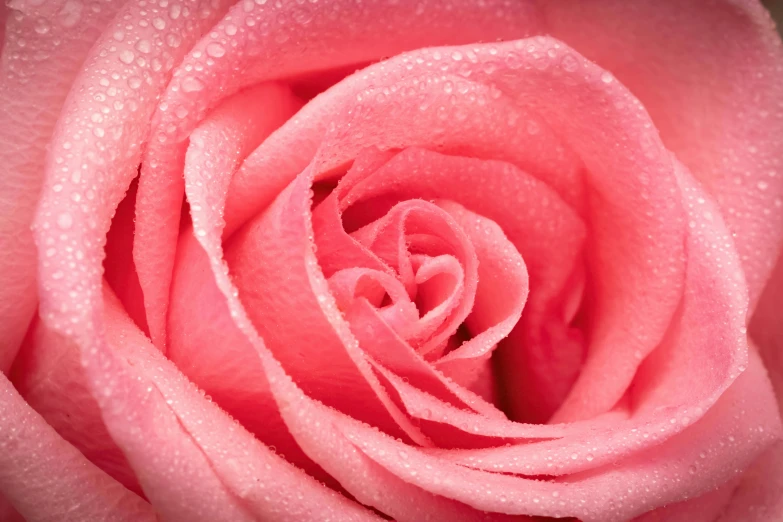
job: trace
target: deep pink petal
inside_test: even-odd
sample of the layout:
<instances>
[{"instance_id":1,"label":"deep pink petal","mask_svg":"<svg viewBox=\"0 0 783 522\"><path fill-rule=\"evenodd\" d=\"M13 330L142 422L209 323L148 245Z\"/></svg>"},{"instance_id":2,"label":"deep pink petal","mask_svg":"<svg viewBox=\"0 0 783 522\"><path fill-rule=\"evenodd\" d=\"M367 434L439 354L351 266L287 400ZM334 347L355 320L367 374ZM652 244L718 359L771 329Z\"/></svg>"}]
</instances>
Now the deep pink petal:
<instances>
[{"instance_id":1,"label":"deep pink petal","mask_svg":"<svg viewBox=\"0 0 783 522\"><path fill-rule=\"evenodd\" d=\"M783 141L783 46L772 21L760 2L753 0L711 0L703 2L606 0L598 2L561 1L541 3L549 34L565 42L612 73L638 97L650 115L663 141L716 198L721 212L734 236L749 286L752 310L777 257L783 238L783 164L780 159Z\"/></svg>"},{"instance_id":2,"label":"deep pink petal","mask_svg":"<svg viewBox=\"0 0 783 522\"><path fill-rule=\"evenodd\" d=\"M107 475L86 459L79 451L64 440L34 411L24 401L4 375L0 376L0 437L0 492L28 522L154 522L157 518L150 505Z\"/></svg>"},{"instance_id":3,"label":"deep pink petal","mask_svg":"<svg viewBox=\"0 0 783 522\"><path fill-rule=\"evenodd\" d=\"M14 9L4 6L0 15L0 48L2 52L0 67L0 161L3 166L3 174L0 178L0 260L0 372L7 372L21 343L36 308L36 251L30 228L43 182L47 145L71 85L91 47L109 21L123 4L123 0L113 0L101 3L98 10L80 8L72 13L65 0L51 0L44 3L14 5ZM48 246L42 250L42 256L50 251Z\"/></svg>"}]
</instances>

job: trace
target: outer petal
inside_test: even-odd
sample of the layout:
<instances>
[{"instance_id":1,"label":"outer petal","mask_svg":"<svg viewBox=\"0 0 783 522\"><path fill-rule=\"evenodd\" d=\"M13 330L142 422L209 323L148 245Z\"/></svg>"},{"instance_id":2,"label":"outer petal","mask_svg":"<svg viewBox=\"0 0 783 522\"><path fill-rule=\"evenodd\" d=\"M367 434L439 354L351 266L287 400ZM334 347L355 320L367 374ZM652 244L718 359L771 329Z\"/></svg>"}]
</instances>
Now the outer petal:
<instances>
[{"instance_id":1,"label":"outer petal","mask_svg":"<svg viewBox=\"0 0 783 522\"><path fill-rule=\"evenodd\" d=\"M90 48L110 19L123 4L124 0L102 2L97 10L87 9L66 0L52 0L45 2L27 2L16 0L0 7L0 47L2 54L0 65L0 164L3 170L0 179L0 301L0 372L8 371L36 308L36 252L30 228L43 182L45 157L48 142L67 94Z\"/></svg>"},{"instance_id":2,"label":"outer petal","mask_svg":"<svg viewBox=\"0 0 783 522\"><path fill-rule=\"evenodd\" d=\"M154 522L156 518L151 506L93 465L75 448L62 439L45 421L27 405L5 376L0 375L0 491L28 522Z\"/></svg>"},{"instance_id":3,"label":"outer petal","mask_svg":"<svg viewBox=\"0 0 783 522\"><path fill-rule=\"evenodd\" d=\"M565 0L539 3L544 15L548 33L572 46L585 56L611 72L639 98L651 116L664 142L717 199L722 214L735 238L749 286L752 310L777 257L783 237L783 50L780 39L768 14L757 0L707 0L695 2L672 0L607 0L591 2Z\"/></svg>"}]
</instances>

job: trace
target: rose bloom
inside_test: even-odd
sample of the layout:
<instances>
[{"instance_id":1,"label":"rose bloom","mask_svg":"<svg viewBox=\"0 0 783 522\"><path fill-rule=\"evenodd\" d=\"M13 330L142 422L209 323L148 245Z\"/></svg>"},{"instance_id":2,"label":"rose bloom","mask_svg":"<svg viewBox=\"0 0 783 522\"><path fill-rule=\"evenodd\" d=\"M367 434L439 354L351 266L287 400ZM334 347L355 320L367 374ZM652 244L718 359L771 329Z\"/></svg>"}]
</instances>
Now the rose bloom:
<instances>
[{"instance_id":1,"label":"rose bloom","mask_svg":"<svg viewBox=\"0 0 783 522\"><path fill-rule=\"evenodd\" d=\"M783 320L783 263L777 263L783 241L783 46L765 7L752 0L551 0L5 0L0 99L0 521L530 521L783 521Z\"/></svg>"}]
</instances>

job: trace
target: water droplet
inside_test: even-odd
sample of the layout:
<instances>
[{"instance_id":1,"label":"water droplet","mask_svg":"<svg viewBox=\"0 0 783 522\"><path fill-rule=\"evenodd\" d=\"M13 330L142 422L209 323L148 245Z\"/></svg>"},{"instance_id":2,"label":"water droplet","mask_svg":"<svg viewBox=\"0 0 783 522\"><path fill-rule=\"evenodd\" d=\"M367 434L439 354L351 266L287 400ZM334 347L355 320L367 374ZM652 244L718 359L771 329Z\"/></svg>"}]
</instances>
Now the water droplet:
<instances>
[{"instance_id":1,"label":"water droplet","mask_svg":"<svg viewBox=\"0 0 783 522\"><path fill-rule=\"evenodd\" d=\"M68 0L59 11L58 15L60 24L65 27L69 28L75 26L80 20L83 7L80 1L74 0Z\"/></svg>"},{"instance_id":2,"label":"water droplet","mask_svg":"<svg viewBox=\"0 0 783 522\"><path fill-rule=\"evenodd\" d=\"M517 69L521 67L522 63L517 54L513 53L508 53L505 58L505 62L507 66L511 69Z\"/></svg>"},{"instance_id":3,"label":"water droplet","mask_svg":"<svg viewBox=\"0 0 783 522\"><path fill-rule=\"evenodd\" d=\"M41 35L47 34L50 30L50 26L46 19L40 18L42 19L38 19L35 25L35 32Z\"/></svg>"},{"instance_id":4,"label":"water droplet","mask_svg":"<svg viewBox=\"0 0 783 522\"><path fill-rule=\"evenodd\" d=\"M612 82L613 80L613 76L608 71L604 71L601 75L601 81L604 83L608 84Z\"/></svg>"},{"instance_id":5,"label":"water droplet","mask_svg":"<svg viewBox=\"0 0 783 522\"><path fill-rule=\"evenodd\" d=\"M62 229L68 229L72 226L73 222L72 216L69 213L65 212L59 215L57 219L57 225Z\"/></svg>"},{"instance_id":6,"label":"water droplet","mask_svg":"<svg viewBox=\"0 0 783 522\"><path fill-rule=\"evenodd\" d=\"M769 184L767 182L763 181L759 181L757 184L758 189L763 191L767 189L769 186Z\"/></svg>"},{"instance_id":7,"label":"water droplet","mask_svg":"<svg viewBox=\"0 0 783 522\"><path fill-rule=\"evenodd\" d=\"M205 85L195 78L189 76L182 79L182 90L186 92L196 92L202 90Z\"/></svg>"},{"instance_id":8,"label":"water droplet","mask_svg":"<svg viewBox=\"0 0 783 522\"><path fill-rule=\"evenodd\" d=\"M213 43L208 44L206 48L206 53L210 56L215 58L219 58L225 55L225 49L220 43L216 42L211 42Z\"/></svg>"},{"instance_id":9,"label":"water droplet","mask_svg":"<svg viewBox=\"0 0 783 522\"><path fill-rule=\"evenodd\" d=\"M126 64L130 64L134 61L135 56L133 52L127 49L124 50L119 53L119 60L124 63Z\"/></svg>"},{"instance_id":10,"label":"water droplet","mask_svg":"<svg viewBox=\"0 0 783 522\"><path fill-rule=\"evenodd\" d=\"M147 54L151 51L151 43L147 40L143 39L141 40L140 40L136 43L135 48L140 52Z\"/></svg>"},{"instance_id":11,"label":"water droplet","mask_svg":"<svg viewBox=\"0 0 783 522\"><path fill-rule=\"evenodd\" d=\"M577 60L573 55L569 54L565 54L561 61L561 64L564 70L568 72L573 72L577 70L579 66L579 62Z\"/></svg>"},{"instance_id":12,"label":"water droplet","mask_svg":"<svg viewBox=\"0 0 783 522\"><path fill-rule=\"evenodd\" d=\"M102 137L105 135L105 132L103 128L99 127L95 127L93 130L93 134L97 137L101 138Z\"/></svg>"},{"instance_id":13,"label":"water droplet","mask_svg":"<svg viewBox=\"0 0 783 522\"><path fill-rule=\"evenodd\" d=\"M162 18L158 17L157 17L152 20L152 24L155 29L161 30L165 29L166 25L166 23Z\"/></svg>"},{"instance_id":14,"label":"water droplet","mask_svg":"<svg viewBox=\"0 0 783 522\"><path fill-rule=\"evenodd\" d=\"M141 86L142 82L141 78L135 76L128 78L128 85L133 89L137 89Z\"/></svg>"},{"instance_id":15,"label":"water droplet","mask_svg":"<svg viewBox=\"0 0 783 522\"><path fill-rule=\"evenodd\" d=\"M182 7L178 4L172 4L169 10L169 17L173 20L177 20L180 16L182 11Z\"/></svg>"}]
</instances>

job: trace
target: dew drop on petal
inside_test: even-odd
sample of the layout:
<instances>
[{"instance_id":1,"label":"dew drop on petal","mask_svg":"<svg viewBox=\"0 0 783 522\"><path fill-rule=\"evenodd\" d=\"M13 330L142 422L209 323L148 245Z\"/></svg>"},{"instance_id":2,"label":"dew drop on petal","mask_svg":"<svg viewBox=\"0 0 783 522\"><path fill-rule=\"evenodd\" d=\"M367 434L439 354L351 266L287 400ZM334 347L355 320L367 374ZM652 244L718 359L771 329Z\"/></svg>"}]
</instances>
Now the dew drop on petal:
<instances>
[{"instance_id":1,"label":"dew drop on petal","mask_svg":"<svg viewBox=\"0 0 783 522\"><path fill-rule=\"evenodd\" d=\"M215 58L219 58L225 55L225 48L221 44L216 42L211 42L213 43L208 44L206 48L206 53L210 56Z\"/></svg>"},{"instance_id":2,"label":"dew drop on petal","mask_svg":"<svg viewBox=\"0 0 783 522\"><path fill-rule=\"evenodd\" d=\"M69 213L65 212L59 215L57 219L57 225L62 229L68 229L72 226L73 222L72 216Z\"/></svg>"},{"instance_id":3,"label":"dew drop on petal","mask_svg":"<svg viewBox=\"0 0 783 522\"><path fill-rule=\"evenodd\" d=\"M119 60L124 63L126 64L130 64L134 61L135 56L133 52L127 49L124 50L119 53Z\"/></svg>"},{"instance_id":4,"label":"dew drop on petal","mask_svg":"<svg viewBox=\"0 0 783 522\"><path fill-rule=\"evenodd\" d=\"M181 84L183 92L195 92L200 91L205 87L198 79L191 77L187 77L182 80Z\"/></svg>"}]
</instances>

